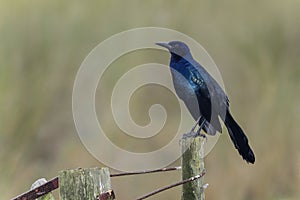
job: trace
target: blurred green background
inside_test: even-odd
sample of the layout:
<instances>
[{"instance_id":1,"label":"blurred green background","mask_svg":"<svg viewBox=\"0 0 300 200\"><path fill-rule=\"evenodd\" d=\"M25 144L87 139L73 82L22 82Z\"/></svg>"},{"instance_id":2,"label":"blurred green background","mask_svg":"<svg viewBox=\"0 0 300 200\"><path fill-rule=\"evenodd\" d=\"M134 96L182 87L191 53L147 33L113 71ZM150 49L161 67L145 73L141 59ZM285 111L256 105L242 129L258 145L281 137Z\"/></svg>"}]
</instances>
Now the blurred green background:
<instances>
[{"instance_id":1,"label":"blurred green background","mask_svg":"<svg viewBox=\"0 0 300 200\"><path fill-rule=\"evenodd\" d=\"M73 82L77 71L85 56L100 42L112 35L131 28L147 26L157 26L175 29L188 35L202 44L214 59L220 70L232 105L231 110L246 132L257 157L255 165L247 165L240 157L234 149L227 134L223 134L214 149L206 158L206 167L208 172L204 180L210 184L206 192L207 199L237 200L242 199L278 199L291 200L300 198L300 135L297 126L300 119L300 56L300 35L299 14L300 1L291 0L283 1L270 0L256 1L180 1L176 0L160 1L88 1L16 1L0 0L0 186L0 199L7 199L26 191L35 180L41 177L51 178L57 175L60 170L81 167L103 166L87 152L81 143L74 127L71 107ZM159 187L180 180L180 171L163 174L113 179L113 187L119 200L133 199ZM151 199L180 199L180 187L157 195ZM169 57L165 52L160 59L166 64ZM173 165L179 165L179 160ZM126 145L126 140L121 145Z\"/></svg>"}]
</instances>

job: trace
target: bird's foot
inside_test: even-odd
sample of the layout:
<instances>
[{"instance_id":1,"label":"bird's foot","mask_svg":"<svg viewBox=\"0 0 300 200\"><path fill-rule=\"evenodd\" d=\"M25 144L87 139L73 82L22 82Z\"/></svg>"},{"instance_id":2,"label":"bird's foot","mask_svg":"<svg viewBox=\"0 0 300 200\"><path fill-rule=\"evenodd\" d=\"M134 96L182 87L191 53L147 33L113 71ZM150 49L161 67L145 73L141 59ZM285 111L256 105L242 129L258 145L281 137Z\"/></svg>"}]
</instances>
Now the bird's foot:
<instances>
[{"instance_id":1,"label":"bird's foot","mask_svg":"<svg viewBox=\"0 0 300 200\"><path fill-rule=\"evenodd\" d=\"M195 132L191 131L190 132L183 134L182 140L183 139L190 138L194 138L198 136L199 135Z\"/></svg>"},{"instance_id":2,"label":"bird's foot","mask_svg":"<svg viewBox=\"0 0 300 200\"><path fill-rule=\"evenodd\" d=\"M206 142L208 141L206 134L201 133L201 131L203 127L205 120L204 118L200 116L196 123L192 128L190 132L183 134L182 139L181 138L179 142L181 145L181 141L184 139L191 138L196 138L198 136L203 138L207 141ZM199 123L200 123L200 124L199 128L195 131L196 128Z\"/></svg>"},{"instance_id":3,"label":"bird's foot","mask_svg":"<svg viewBox=\"0 0 300 200\"><path fill-rule=\"evenodd\" d=\"M179 140L179 144L181 145L183 140L185 139L192 138L200 137L204 138L207 143L208 140L207 135L202 133L197 132L199 131L195 132L191 131L191 132L183 134L182 138Z\"/></svg>"},{"instance_id":4,"label":"bird's foot","mask_svg":"<svg viewBox=\"0 0 300 200\"><path fill-rule=\"evenodd\" d=\"M198 132L192 132L191 130L191 132L184 134L183 135L182 139L190 138L194 138L198 137L198 136L203 138L206 139L206 143L207 142L207 138L206 134L201 133L197 131Z\"/></svg>"},{"instance_id":5,"label":"bird's foot","mask_svg":"<svg viewBox=\"0 0 300 200\"><path fill-rule=\"evenodd\" d=\"M207 143L208 139L206 134L201 133L202 127L204 123L203 121L200 127L195 134L197 135L195 136L199 136L204 138Z\"/></svg>"}]
</instances>

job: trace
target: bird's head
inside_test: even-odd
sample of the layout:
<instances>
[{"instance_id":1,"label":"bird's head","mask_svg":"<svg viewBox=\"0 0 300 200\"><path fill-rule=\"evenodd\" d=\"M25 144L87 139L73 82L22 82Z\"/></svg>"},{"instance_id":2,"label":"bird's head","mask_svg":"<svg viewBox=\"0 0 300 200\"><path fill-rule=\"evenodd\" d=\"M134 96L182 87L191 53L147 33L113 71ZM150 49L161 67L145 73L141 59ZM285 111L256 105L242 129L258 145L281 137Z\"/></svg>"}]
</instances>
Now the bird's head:
<instances>
[{"instance_id":1,"label":"bird's head","mask_svg":"<svg viewBox=\"0 0 300 200\"><path fill-rule=\"evenodd\" d=\"M161 42L155 43L158 45L168 49L171 54L179 55L181 57L185 57L186 55L190 55L190 50L188 46L183 42L179 41L173 41L166 43Z\"/></svg>"}]
</instances>

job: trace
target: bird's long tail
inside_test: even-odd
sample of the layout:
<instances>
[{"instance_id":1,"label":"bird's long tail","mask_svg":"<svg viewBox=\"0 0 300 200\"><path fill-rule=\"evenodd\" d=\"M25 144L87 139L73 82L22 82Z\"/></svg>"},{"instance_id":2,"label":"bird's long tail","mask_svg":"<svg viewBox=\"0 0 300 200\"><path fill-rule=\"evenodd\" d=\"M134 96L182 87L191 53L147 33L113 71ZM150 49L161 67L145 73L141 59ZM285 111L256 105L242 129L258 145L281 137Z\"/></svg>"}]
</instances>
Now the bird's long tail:
<instances>
[{"instance_id":1,"label":"bird's long tail","mask_svg":"<svg viewBox=\"0 0 300 200\"><path fill-rule=\"evenodd\" d=\"M245 160L249 163L252 163L252 165L255 161L255 157L253 152L250 147L248 143L248 140L246 136L241 128L234 119L228 110L226 114L225 124L228 130L228 132L233 143L235 147L243 158Z\"/></svg>"}]
</instances>

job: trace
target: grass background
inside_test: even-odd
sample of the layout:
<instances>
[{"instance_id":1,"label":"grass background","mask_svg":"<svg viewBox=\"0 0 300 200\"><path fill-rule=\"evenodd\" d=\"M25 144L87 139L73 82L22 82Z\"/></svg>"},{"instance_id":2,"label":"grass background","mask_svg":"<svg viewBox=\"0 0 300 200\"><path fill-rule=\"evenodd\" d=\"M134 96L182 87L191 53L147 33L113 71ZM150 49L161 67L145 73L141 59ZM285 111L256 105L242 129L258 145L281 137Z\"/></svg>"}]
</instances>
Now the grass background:
<instances>
[{"instance_id":1,"label":"grass background","mask_svg":"<svg viewBox=\"0 0 300 200\"><path fill-rule=\"evenodd\" d=\"M278 199L291 200L300 198L300 134L297 126L300 119L300 78L300 38L299 13L300 1L290 0L284 1L221 1L217 0L196 2L191 0L183 1L174 0L158 1L88 1L26 1L22 0L16 1L0 0L0 7L0 195L1 199L8 199L27 190L34 181L41 177L51 178L57 175L60 170L69 168L103 166L88 153L81 143L75 129L72 116L71 102L73 82L77 71L85 56L100 42L112 35L131 28L149 26L157 26L175 29L192 37L204 46L219 67L232 105L232 111L247 133L257 157L256 163L252 166L245 164L234 149L227 135L223 134L215 148L206 159L207 174L205 179L210 185L206 192L207 199L267 199ZM180 172L163 175L148 175L140 177L117 178L112 181L118 199L133 199L157 188L180 179ZM180 188L175 188L152 198L153 199L180 199ZM121 146L127 146L127 140L119 140ZM162 60L167 63L166 53ZM143 63L143 57L137 58ZM131 64L129 58L125 64Z\"/></svg>"}]
</instances>

